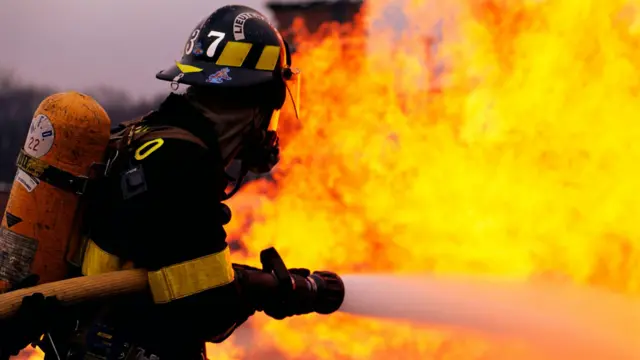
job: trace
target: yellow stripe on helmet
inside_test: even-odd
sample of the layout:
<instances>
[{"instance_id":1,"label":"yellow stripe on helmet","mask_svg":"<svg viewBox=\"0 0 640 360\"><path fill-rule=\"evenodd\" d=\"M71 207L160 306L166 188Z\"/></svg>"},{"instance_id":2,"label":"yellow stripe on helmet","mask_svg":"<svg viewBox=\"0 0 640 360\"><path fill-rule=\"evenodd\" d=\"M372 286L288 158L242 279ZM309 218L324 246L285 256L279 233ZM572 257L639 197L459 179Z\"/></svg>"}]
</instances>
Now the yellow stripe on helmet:
<instances>
[{"instance_id":1,"label":"yellow stripe on helmet","mask_svg":"<svg viewBox=\"0 0 640 360\"><path fill-rule=\"evenodd\" d=\"M270 71L274 70L277 64L278 58L280 54L280 46L267 45L265 46L257 63L256 68L258 70L266 70Z\"/></svg>"},{"instance_id":2,"label":"yellow stripe on helmet","mask_svg":"<svg viewBox=\"0 0 640 360\"><path fill-rule=\"evenodd\" d=\"M241 42L229 41L225 46L217 61L216 60L216 65L220 66L224 66L241 67L244 61L248 55L252 47L252 43Z\"/></svg>"},{"instance_id":3,"label":"yellow stripe on helmet","mask_svg":"<svg viewBox=\"0 0 640 360\"><path fill-rule=\"evenodd\" d=\"M176 65L181 72L186 74L187 73L195 73L203 71L203 69L191 65L183 64L176 62Z\"/></svg>"}]
</instances>

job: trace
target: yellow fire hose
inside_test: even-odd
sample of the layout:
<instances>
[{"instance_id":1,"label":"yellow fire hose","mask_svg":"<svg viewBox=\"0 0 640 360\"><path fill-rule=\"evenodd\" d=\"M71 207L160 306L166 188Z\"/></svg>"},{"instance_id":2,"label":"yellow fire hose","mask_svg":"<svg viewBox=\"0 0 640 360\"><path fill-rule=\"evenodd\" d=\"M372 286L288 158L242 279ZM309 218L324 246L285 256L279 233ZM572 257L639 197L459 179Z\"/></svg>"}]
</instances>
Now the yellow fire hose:
<instances>
[{"instance_id":1,"label":"yellow fire hose","mask_svg":"<svg viewBox=\"0 0 640 360\"><path fill-rule=\"evenodd\" d=\"M101 301L110 298L138 293L143 293L148 290L148 284L147 271L143 270L125 270L90 276L85 276L54 282L44 284L33 287L12 291L4 294L0 294L0 321L12 317L17 311L21 305L23 297L36 293L41 293L46 296L56 296L64 305L71 305L100 299Z\"/></svg>"}]
</instances>

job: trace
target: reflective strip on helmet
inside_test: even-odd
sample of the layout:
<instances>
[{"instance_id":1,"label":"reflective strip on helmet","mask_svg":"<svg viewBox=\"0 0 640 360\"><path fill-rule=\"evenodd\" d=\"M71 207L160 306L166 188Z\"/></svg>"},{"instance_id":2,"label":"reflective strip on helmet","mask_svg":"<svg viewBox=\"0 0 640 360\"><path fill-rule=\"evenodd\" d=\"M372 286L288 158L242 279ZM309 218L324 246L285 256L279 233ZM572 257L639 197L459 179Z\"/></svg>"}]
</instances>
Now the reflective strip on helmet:
<instances>
[{"instance_id":1,"label":"reflective strip on helmet","mask_svg":"<svg viewBox=\"0 0 640 360\"><path fill-rule=\"evenodd\" d=\"M252 43L241 42L229 41L225 46L217 61L216 60L216 65L220 66L224 66L241 67L244 61L248 55L252 47Z\"/></svg>"},{"instance_id":2,"label":"reflective strip on helmet","mask_svg":"<svg viewBox=\"0 0 640 360\"><path fill-rule=\"evenodd\" d=\"M121 269L121 260L116 256L107 252L98 246L93 240L89 240L86 248L82 265L82 274L86 276L96 275L108 272L116 271Z\"/></svg>"},{"instance_id":3,"label":"reflective strip on helmet","mask_svg":"<svg viewBox=\"0 0 640 360\"><path fill-rule=\"evenodd\" d=\"M186 74L187 73L195 73L203 71L203 69L191 65L185 64L180 63L176 61L176 65L181 72Z\"/></svg>"},{"instance_id":4,"label":"reflective strip on helmet","mask_svg":"<svg viewBox=\"0 0 640 360\"><path fill-rule=\"evenodd\" d=\"M280 46L266 45L263 50L260 57L256 65L256 70L267 70L271 71L274 70L277 64L278 58L280 54Z\"/></svg>"},{"instance_id":5,"label":"reflective strip on helmet","mask_svg":"<svg viewBox=\"0 0 640 360\"><path fill-rule=\"evenodd\" d=\"M230 258L230 251L228 247L220 252L163 268L157 271L149 272L148 277L150 287L155 303L165 303L182 298L214 288L229 284L233 281L235 277Z\"/></svg>"}]
</instances>

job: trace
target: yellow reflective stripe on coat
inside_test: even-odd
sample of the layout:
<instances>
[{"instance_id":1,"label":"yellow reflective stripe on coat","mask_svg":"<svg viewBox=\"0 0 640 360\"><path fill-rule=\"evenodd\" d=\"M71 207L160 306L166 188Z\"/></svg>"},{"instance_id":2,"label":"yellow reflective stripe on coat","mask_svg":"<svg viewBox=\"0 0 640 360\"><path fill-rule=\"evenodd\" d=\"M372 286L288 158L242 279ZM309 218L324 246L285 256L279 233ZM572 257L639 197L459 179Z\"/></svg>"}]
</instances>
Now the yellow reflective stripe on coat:
<instances>
[{"instance_id":1,"label":"yellow reflective stripe on coat","mask_svg":"<svg viewBox=\"0 0 640 360\"><path fill-rule=\"evenodd\" d=\"M165 267L157 271L149 272L148 277L150 287L155 303L165 303L228 284L234 280L234 273L230 258L230 251L228 247L220 252L177 264Z\"/></svg>"},{"instance_id":2,"label":"yellow reflective stripe on coat","mask_svg":"<svg viewBox=\"0 0 640 360\"><path fill-rule=\"evenodd\" d=\"M86 276L102 274L108 272L117 271L121 269L121 260L116 256L105 251L98 246L93 240L89 240L86 248L82 265L82 274Z\"/></svg>"}]
</instances>

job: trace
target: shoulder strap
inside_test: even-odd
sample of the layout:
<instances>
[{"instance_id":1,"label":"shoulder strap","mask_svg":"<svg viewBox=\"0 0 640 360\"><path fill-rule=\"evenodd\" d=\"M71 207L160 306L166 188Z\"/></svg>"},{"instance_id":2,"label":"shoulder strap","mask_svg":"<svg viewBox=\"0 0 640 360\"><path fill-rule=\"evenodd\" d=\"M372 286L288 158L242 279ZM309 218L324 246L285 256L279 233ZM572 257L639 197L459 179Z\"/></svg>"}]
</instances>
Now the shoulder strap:
<instances>
[{"instance_id":1,"label":"shoulder strap","mask_svg":"<svg viewBox=\"0 0 640 360\"><path fill-rule=\"evenodd\" d=\"M122 122L120 125L123 127L127 127L139 125L142 121L153 113L154 112L150 112L138 118L131 120Z\"/></svg>"},{"instance_id":2,"label":"shoulder strap","mask_svg":"<svg viewBox=\"0 0 640 360\"><path fill-rule=\"evenodd\" d=\"M118 127L114 129L112 129L110 137L109 146L110 151L123 152L131 143L134 138L135 132L136 130L144 120L147 115L133 120L120 123Z\"/></svg>"},{"instance_id":3,"label":"shoulder strap","mask_svg":"<svg viewBox=\"0 0 640 360\"><path fill-rule=\"evenodd\" d=\"M178 139L193 142L206 149L208 148L204 141L195 135L188 131L177 127L165 125L144 125L144 118L150 114L130 121L122 122L119 127L113 130L111 135L110 142L111 147L119 151L123 150L134 142L144 141L148 141L160 138L167 138Z\"/></svg>"},{"instance_id":4,"label":"shoulder strap","mask_svg":"<svg viewBox=\"0 0 640 360\"><path fill-rule=\"evenodd\" d=\"M152 112L142 117L121 123L119 127L114 130L111 135L110 140L106 166L105 175L109 173L116 162L127 158L133 144L143 141L149 141L161 138L168 138L184 140L197 144L203 148L209 150L204 141L195 135L188 131L177 127L165 125L147 125L144 120L154 112Z\"/></svg>"},{"instance_id":5,"label":"shoulder strap","mask_svg":"<svg viewBox=\"0 0 640 360\"><path fill-rule=\"evenodd\" d=\"M149 141L160 138L168 139L177 139L191 142L197 144L205 149L208 149L207 145L200 138L188 131L177 127L167 126L154 126L147 129L142 129L142 131L134 134L134 141Z\"/></svg>"},{"instance_id":6,"label":"shoulder strap","mask_svg":"<svg viewBox=\"0 0 640 360\"><path fill-rule=\"evenodd\" d=\"M113 128L111 131L111 138L113 139L122 137L127 129L129 129L133 126L136 126L142 123L146 117L150 115L151 113L145 115L135 119L119 123L117 127Z\"/></svg>"}]
</instances>

